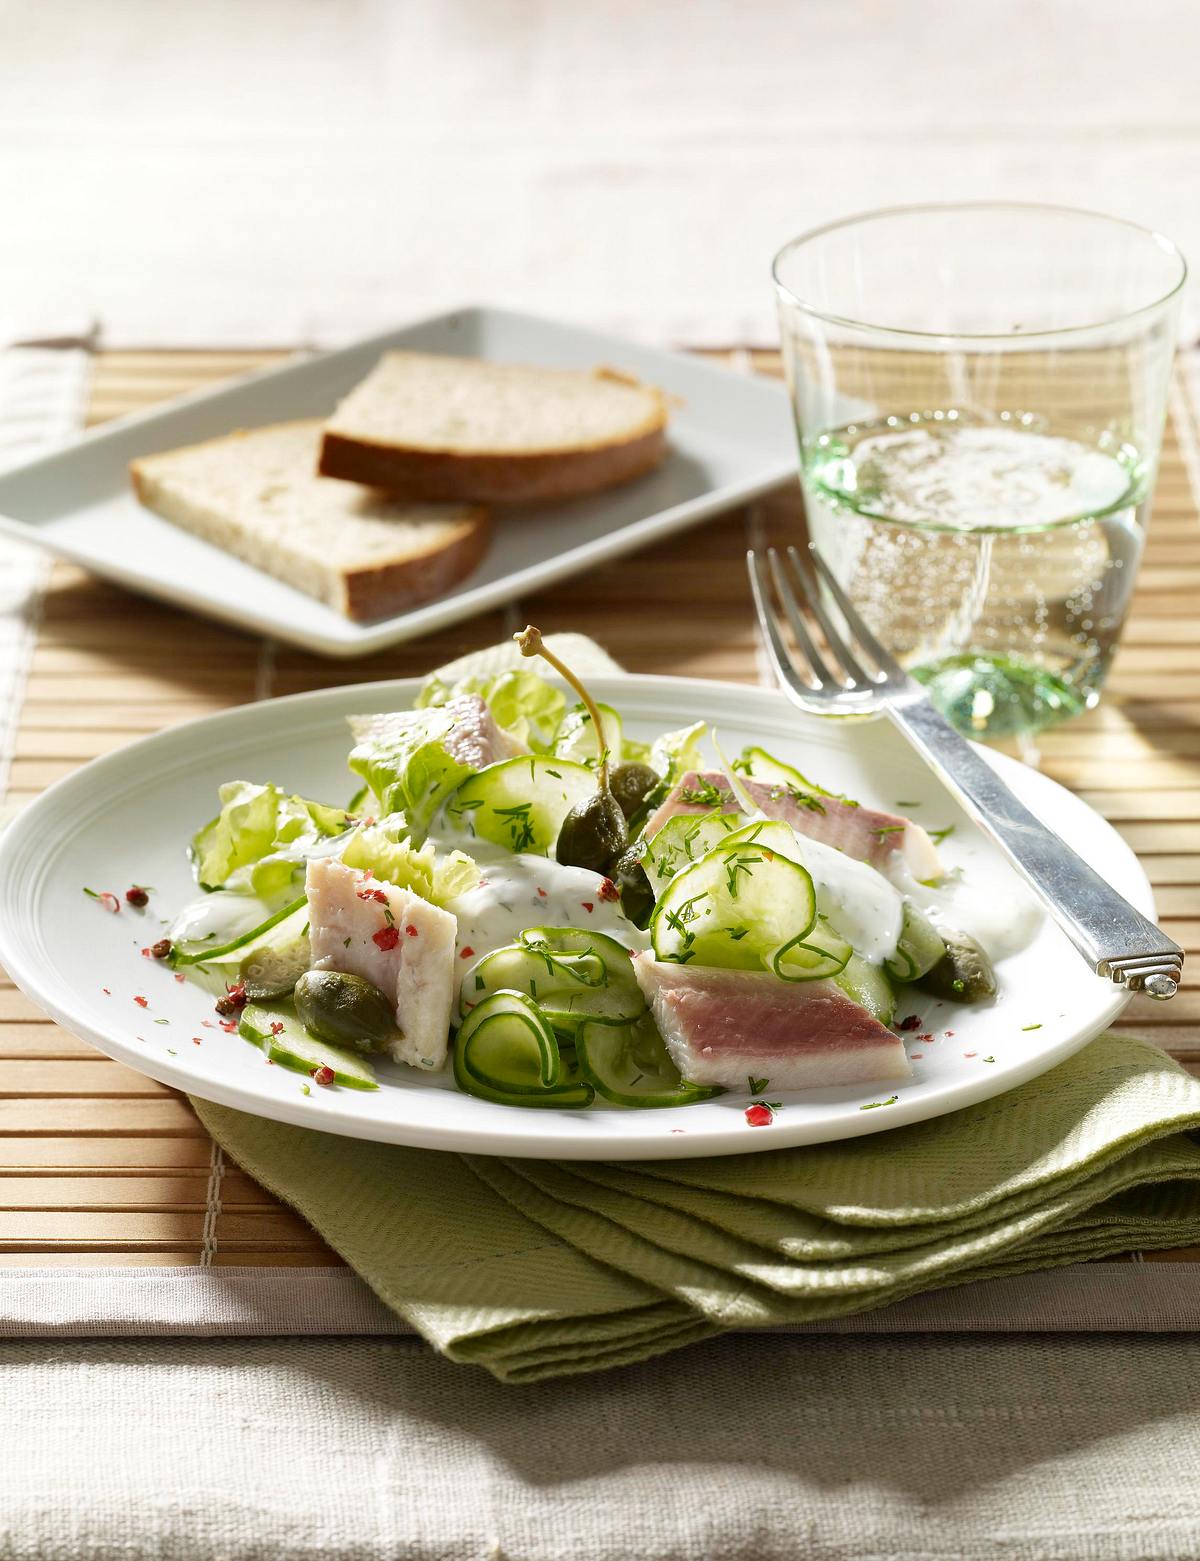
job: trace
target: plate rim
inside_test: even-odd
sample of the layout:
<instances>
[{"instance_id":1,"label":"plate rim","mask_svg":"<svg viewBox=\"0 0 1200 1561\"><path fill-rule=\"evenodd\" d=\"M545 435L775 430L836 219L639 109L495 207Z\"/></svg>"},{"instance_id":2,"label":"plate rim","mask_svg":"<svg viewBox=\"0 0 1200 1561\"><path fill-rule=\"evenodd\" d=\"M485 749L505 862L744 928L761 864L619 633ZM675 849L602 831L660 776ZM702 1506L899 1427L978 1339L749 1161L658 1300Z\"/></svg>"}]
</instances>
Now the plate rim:
<instances>
[{"instance_id":1,"label":"plate rim","mask_svg":"<svg viewBox=\"0 0 1200 1561\"><path fill-rule=\"evenodd\" d=\"M520 592L553 584L593 564L602 564L747 502L796 477L798 466L793 452L756 474L662 509L594 539L451 597L442 597L364 627L347 620L351 632L345 639L319 629L289 626L271 637L333 659L350 659L410 640L501 605ZM595 341L597 351L614 351L621 345L677 364L723 385L783 396L786 392L765 377L748 375L700 356L530 312L476 302L405 321L340 347L296 357L193 391L88 429L64 446L0 471L0 504L7 484L45 474L50 481L60 461L122 439L128 434L240 390L287 380L368 350L386 351L398 334L447 325L450 321L500 319L539 329L559 330ZM41 548L138 593L182 607L219 622L261 634L263 627L234 605L179 583L149 582L134 568L126 567L119 558L99 563L68 540L45 534L41 526L0 511L0 534Z\"/></svg>"},{"instance_id":2,"label":"plate rim","mask_svg":"<svg viewBox=\"0 0 1200 1561\"><path fill-rule=\"evenodd\" d=\"M831 1137L789 1133L786 1117L746 1141L723 1128L650 1138L636 1145L614 1146L610 1135L565 1143L561 1127L537 1140L526 1131L509 1133L487 1129L364 1122L361 1118L327 1109L314 1122L311 1107L282 1098L269 1101L269 1113L247 1104L244 1085L205 1078L198 1087L194 1073L166 1058L134 1050L113 1024L107 1030L70 1002L70 988L56 1001L27 962L20 938L0 916L0 961L21 991L51 1017L117 1061L180 1091L274 1121L361 1140L451 1151L553 1159L644 1160L717 1156L807 1144L840 1142L934 1118L999 1095L1052 1068L1110 1026L1129 1001L1130 994L1114 986L1101 1018L1001 1075L1003 1088L996 1088L996 1075L982 1074L975 1086L966 1080L952 1086L952 1103L934 1108L919 1096L898 1103L881 1122L873 1112L841 1125ZM21 821L57 807L59 797L168 744L184 751L215 724L236 733L260 720L263 708L337 705L356 695L391 702L410 698L423 680L410 678L338 685L249 703L177 723L96 758L50 786L0 830L0 884L21 851ZM640 689L649 697L688 692L698 702L708 697L749 694L803 729L837 735L826 723L795 711L781 691L760 686L659 674L611 674L595 680L601 692ZM980 748L1002 775L1064 795L1110 835L1137 874L1140 908L1155 915L1151 885L1134 852L1094 809L1049 777L1006 756ZM400 1131L365 1134L363 1128L398 1127Z\"/></svg>"}]
</instances>

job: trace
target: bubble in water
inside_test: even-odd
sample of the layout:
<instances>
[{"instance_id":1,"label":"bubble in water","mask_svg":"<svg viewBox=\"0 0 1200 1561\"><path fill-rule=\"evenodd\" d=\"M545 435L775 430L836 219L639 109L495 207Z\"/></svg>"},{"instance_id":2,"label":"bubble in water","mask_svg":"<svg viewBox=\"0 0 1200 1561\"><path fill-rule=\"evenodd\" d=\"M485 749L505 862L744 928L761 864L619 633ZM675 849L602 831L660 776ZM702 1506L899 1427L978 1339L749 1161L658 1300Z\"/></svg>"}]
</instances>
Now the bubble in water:
<instances>
[{"instance_id":1,"label":"bubble in water","mask_svg":"<svg viewBox=\"0 0 1200 1561\"><path fill-rule=\"evenodd\" d=\"M943 684L959 723L970 731L1028 730L1094 703L1127 607L1143 537L1138 507L1145 503L1145 477L1134 451L1098 447L1050 430L1047 420L1028 412L1001 414L1000 421L982 424L953 408L947 413L903 413L821 435L806 471L810 532L875 631L905 662Z\"/></svg>"}]
</instances>

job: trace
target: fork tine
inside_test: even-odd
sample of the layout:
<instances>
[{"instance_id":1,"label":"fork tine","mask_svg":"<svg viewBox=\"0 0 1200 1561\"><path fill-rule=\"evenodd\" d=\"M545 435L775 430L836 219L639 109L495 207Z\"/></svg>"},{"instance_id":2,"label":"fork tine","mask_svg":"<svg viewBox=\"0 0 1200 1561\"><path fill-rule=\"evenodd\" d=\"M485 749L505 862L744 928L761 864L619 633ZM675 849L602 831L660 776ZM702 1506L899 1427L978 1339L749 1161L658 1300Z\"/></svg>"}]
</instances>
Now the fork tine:
<instances>
[{"instance_id":1,"label":"fork tine","mask_svg":"<svg viewBox=\"0 0 1200 1561\"><path fill-rule=\"evenodd\" d=\"M769 564L776 591L790 624L797 643L809 663L817 688L830 684L835 687L839 686L813 639L794 592L783 571L776 548L769 548L768 553Z\"/></svg>"},{"instance_id":2,"label":"fork tine","mask_svg":"<svg viewBox=\"0 0 1200 1561\"><path fill-rule=\"evenodd\" d=\"M832 653L841 664L852 687L872 688L879 680L866 671L830 618L820 599L819 588L810 568L794 546L788 546L787 553L794 573L803 592L807 605L819 624Z\"/></svg>"},{"instance_id":3,"label":"fork tine","mask_svg":"<svg viewBox=\"0 0 1200 1561\"><path fill-rule=\"evenodd\" d=\"M746 555L752 593L759 623L769 655L778 678L799 695L812 695L820 685L807 682L800 676L779 630L775 615L770 604L770 591L763 572L763 562L754 549L749 549Z\"/></svg>"},{"instance_id":4,"label":"fork tine","mask_svg":"<svg viewBox=\"0 0 1200 1561\"><path fill-rule=\"evenodd\" d=\"M876 663L882 672L890 678L903 678L905 674L896 661L877 639L853 605L832 570L814 544L809 542L809 554L821 577L837 604L847 627L861 646Z\"/></svg>"}]
</instances>

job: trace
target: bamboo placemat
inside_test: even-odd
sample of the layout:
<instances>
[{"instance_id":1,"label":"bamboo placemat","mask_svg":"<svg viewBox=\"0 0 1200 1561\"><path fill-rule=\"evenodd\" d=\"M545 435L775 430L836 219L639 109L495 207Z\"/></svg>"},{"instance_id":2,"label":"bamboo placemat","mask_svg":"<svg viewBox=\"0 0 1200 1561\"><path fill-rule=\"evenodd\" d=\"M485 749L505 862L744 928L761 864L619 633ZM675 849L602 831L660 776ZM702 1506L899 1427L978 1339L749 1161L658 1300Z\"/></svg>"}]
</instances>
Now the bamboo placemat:
<instances>
[{"instance_id":1,"label":"bamboo placemat","mask_svg":"<svg viewBox=\"0 0 1200 1561\"><path fill-rule=\"evenodd\" d=\"M627 669L753 682L764 680L740 555L748 541L788 538L799 524L798 496L790 489L656 547L424 640L356 662L333 662L247 636L136 596L65 565L54 566L45 589L16 726L7 801L17 806L78 765L152 730L248 700L352 681L411 675L497 639L528 618L548 629L574 629L598 639ZM181 1095L106 1058L49 1021L0 975L0 1268L242 1266L266 1269L338 1265L339 1259L299 1220L233 1167L225 1166ZM1145 862L1166 929L1200 960L1200 538L1195 407L1181 373L1167 435L1149 543L1130 622L1102 707L1041 739L1042 768L1086 798L1113 822ZM104 353L95 359L88 422L99 422L278 360L276 354ZM1136 998L1121 1028L1158 1042L1200 1072L1200 990L1190 984L1169 1005ZM776 371L771 355L732 354L743 370ZM1148 1255L1148 1259L1200 1262L1200 1249Z\"/></svg>"}]
</instances>

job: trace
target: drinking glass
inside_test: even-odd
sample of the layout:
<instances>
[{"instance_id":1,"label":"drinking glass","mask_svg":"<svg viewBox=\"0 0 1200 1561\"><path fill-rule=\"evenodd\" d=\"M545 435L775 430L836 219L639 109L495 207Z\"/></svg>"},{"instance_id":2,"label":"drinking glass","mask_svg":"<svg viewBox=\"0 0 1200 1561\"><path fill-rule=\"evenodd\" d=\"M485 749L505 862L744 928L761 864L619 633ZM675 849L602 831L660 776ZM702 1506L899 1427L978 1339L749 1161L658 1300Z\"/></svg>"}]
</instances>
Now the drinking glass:
<instances>
[{"instance_id":1,"label":"drinking glass","mask_svg":"<svg viewBox=\"0 0 1200 1561\"><path fill-rule=\"evenodd\" d=\"M1141 559L1163 429L1185 263L1169 240L1129 222L1073 209L1012 203L978 203L885 209L818 228L787 243L774 261L785 368L793 404L810 535L869 624L960 730L983 737L1030 733L1096 704L1120 634Z\"/></svg>"}]
</instances>

